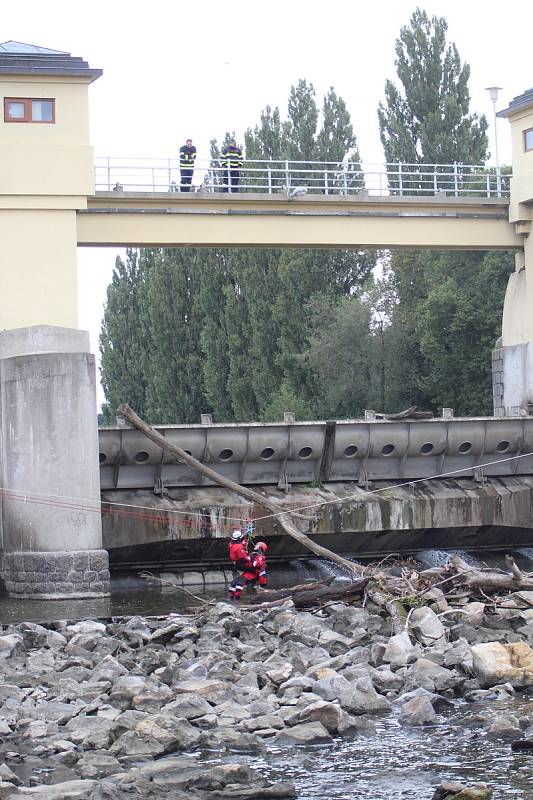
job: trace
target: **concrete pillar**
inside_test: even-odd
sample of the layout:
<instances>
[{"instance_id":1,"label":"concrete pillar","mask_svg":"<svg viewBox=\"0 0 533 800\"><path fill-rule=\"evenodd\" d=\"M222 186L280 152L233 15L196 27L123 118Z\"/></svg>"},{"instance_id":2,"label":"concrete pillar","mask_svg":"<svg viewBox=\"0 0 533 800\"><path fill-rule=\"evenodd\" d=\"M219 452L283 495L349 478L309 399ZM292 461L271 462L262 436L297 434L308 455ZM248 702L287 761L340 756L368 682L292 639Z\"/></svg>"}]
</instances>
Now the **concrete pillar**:
<instances>
[{"instance_id":1,"label":"concrete pillar","mask_svg":"<svg viewBox=\"0 0 533 800\"><path fill-rule=\"evenodd\" d=\"M500 117L507 118L511 125L513 173L510 192L509 219L522 239L524 248L515 255L515 271L509 278L504 304L502 327L502 338L493 354L494 412L499 415L533 414L533 149L530 142L530 132L533 128L533 88L514 98L508 108L498 113Z\"/></svg>"},{"instance_id":2,"label":"concrete pillar","mask_svg":"<svg viewBox=\"0 0 533 800\"><path fill-rule=\"evenodd\" d=\"M109 594L108 556L102 545L99 486L98 442L94 356L90 355L88 333L79 330L41 325L0 332L0 473L3 498L0 513L0 531L3 549L3 576L6 590L12 595L31 598L93 597Z\"/></svg>"},{"instance_id":3,"label":"concrete pillar","mask_svg":"<svg viewBox=\"0 0 533 800\"><path fill-rule=\"evenodd\" d=\"M516 257L516 269L510 276L505 296L502 325L502 336L492 354L492 369L494 414L499 416L531 414L533 410L533 236L524 236L524 251L519 252Z\"/></svg>"}]
</instances>

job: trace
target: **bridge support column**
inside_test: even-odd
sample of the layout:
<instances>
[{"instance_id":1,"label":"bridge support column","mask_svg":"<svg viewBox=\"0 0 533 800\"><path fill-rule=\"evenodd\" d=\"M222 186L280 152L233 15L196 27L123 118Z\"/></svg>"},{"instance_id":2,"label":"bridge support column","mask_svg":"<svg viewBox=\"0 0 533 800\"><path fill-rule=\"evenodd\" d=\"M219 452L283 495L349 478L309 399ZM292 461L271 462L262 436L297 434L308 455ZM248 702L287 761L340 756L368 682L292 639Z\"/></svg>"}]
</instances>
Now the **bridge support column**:
<instances>
[{"instance_id":1,"label":"bridge support column","mask_svg":"<svg viewBox=\"0 0 533 800\"><path fill-rule=\"evenodd\" d=\"M108 553L102 549L94 356L90 355L88 333L78 330L42 325L0 332L0 474L2 490L0 504L0 531L3 553L3 577L6 590L12 595L34 599L101 596L109 592Z\"/></svg>"},{"instance_id":2,"label":"bridge support column","mask_svg":"<svg viewBox=\"0 0 533 800\"><path fill-rule=\"evenodd\" d=\"M533 413L533 236L529 235L524 238L524 251L516 253L516 269L509 279L504 304L501 341L492 353L493 396L494 414L498 416L529 414Z\"/></svg>"}]
</instances>

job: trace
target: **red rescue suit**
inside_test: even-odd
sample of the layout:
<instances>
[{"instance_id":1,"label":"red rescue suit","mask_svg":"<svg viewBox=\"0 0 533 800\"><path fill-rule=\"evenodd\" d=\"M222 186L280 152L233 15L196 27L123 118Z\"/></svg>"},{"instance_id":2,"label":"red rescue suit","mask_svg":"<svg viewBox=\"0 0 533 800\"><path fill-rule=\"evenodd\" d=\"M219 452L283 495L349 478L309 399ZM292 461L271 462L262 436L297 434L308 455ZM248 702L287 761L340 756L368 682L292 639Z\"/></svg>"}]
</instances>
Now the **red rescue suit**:
<instances>
[{"instance_id":1,"label":"red rescue suit","mask_svg":"<svg viewBox=\"0 0 533 800\"><path fill-rule=\"evenodd\" d=\"M251 561L245 545L242 541L238 542L229 541L229 557L237 570L244 570L251 567Z\"/></svg>"},{"instance_id":2,"label":"red rescue suit","mask_svg":"<svg viewBox=\"0 0 533 800\"><path fill-rule=\"evenodd\" d=\"M266 556L261 553L253 553L252 558L252 566L255 571L258 582L260 586L267 586L266 560Z\"/></svg>"}]
</instances>

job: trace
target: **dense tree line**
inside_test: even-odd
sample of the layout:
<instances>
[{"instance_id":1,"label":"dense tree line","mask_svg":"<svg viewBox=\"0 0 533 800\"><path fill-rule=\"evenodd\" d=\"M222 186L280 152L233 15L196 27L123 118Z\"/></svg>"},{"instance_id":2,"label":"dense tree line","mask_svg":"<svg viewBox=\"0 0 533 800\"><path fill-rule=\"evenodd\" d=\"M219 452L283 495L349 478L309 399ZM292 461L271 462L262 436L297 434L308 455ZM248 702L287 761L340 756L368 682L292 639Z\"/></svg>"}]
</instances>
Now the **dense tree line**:
<instances>
[{"instance_id":1,"label":"dense tree line","mask_svg":"<svg viewBox=\"0 0 533 800\"><path fill-rule=\"evenodd\" d=\"M102 421L113 422L116 405L126 401L151 422L197 422L201 412L212 411L217 420L279 419L284 410L294 410L299 418L358 416L366 408L393 410L415 403L424 408L452 405L459 414L483 414L491 411L490 351L499 333L506 280L513 266L510 253L402 251L390 254L364 251L147 249L127 251L126 262L118 258L108 293L101 336L102 381L107 401ZM395 43L398 85L388 80L378 115L386 161L416 164L443 163L477 164L487 159L486 119L469 113L468 64L462 64L455 46L446 42L446 21L417 9ZM344 161L351 166L350 181L357 183L360 158L357 139L345 102L331 87L318 108L313 85L301 79L290 91L286 119L277 108L266 107L257 125L244 133L247 158ZM210 146L215 160L221 148L215 139ZM228 131L220 144L232 137Z\"/></svg>"}]
</instances>

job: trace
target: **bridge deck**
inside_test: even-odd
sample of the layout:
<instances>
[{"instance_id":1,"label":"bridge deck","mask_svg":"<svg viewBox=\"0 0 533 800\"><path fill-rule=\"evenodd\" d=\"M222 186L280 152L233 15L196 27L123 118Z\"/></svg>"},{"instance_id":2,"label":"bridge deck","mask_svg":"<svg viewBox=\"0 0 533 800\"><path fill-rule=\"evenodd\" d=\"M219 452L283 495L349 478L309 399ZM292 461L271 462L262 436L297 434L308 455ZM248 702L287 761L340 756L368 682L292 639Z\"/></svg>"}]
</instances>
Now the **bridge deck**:
<instances>
[{"instance_id":1,"label":"bridge deck","mask_svg":"<svg viewBox=\"0 0 533 800\"><path fill-rule=\"evenodd\" d=\"M355 195L318 195L291 196L285 191L273 194L245 193L239 194L204 192L187 193L103 191L88 198L88 208L77 214L77 241L83 246L315 247L338 248L381 247L391 248L480 249L520 250L524 243L508 220L508 200L504 198L435 195L426 197L372 196L365 192Z\"/></svg>"}]
</instances>

